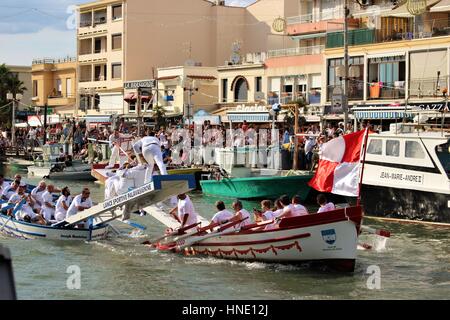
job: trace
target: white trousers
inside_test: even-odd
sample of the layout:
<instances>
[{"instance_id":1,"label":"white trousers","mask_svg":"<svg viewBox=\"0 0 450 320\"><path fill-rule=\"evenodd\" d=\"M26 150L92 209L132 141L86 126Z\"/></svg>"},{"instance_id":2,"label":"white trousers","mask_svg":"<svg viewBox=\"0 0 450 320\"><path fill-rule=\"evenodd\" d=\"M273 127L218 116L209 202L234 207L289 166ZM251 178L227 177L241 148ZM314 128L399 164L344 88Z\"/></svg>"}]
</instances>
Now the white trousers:
<instances>
[{"instance_id":1,"label":"white trousers","mask_svg":"<svg viewBox=\"0 0 450 320\"><path fill-rule=\"evenodd\" d=\"M58 211L57 213L56 211L55 218L57 222L59 222L64 221L66 218L66 212L64 212Z\"/></svg>"},{"instance_id":2,"label":"white trousers","mask_svg":"<svg viewBox=\"0 0 450 320\"><path fill-rule=\"evenodd\" d=\"M163 161L163 158L161 150L159 146L155 144L153 144L143 148L143 156L148 163L148 167L146 171L146 176L145 180L147 184L149 182L152 180L153 170L154 165L156 161L156 163L160 171L161 175L166 175L168 174L166 168L166 167Z\"/></svg>"},{"instance_id":3,"label":"white trousers","mask_svg":"<svg viewBox=\"0 0 450 320\"><path fill-rule=\"evenodd\" d=\"M111 151L111 156L109 162L109 166L114 166L118 160L119 162L120 160L120 151L118 147L116 146L114 146Z\"/></svg>"}]
</instances>

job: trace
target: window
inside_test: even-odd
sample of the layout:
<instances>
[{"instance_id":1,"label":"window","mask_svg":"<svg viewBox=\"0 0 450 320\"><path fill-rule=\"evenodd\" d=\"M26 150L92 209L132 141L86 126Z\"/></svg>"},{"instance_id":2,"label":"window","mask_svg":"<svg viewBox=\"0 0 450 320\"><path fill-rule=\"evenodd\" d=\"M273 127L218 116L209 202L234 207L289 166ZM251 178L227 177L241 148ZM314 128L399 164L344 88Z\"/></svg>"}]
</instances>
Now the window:
<instances>
[{"instance_id":1,"label":"window","mask_svg":"<svg viewBox=\"0 0 450 320\"><path fill-rule=\"evenodd\" d=\"M72 97L72 80L71 78L67 78L66 81L66 97Z\"/></svg>"},{"instance_id":2,"label":"window","mask_svg":"<svg viewBox=\"0 0 450 320\"><path fill-rule=\"evenodd\" d=\"M33 80L33 97L38 97L38 82L37 80Z\"/></svg>"},{"instance_id":3,"label":"window","mask_svg":"<svg viewBox=\"0 0 450 320\"><path fill-rule=\"evenodd\" d=\"M449 178L450 178L450 141L445 144L440 145L436 147L436 153L445 171Z\"/></svg>"},{"instance_id":4,"label":"window","mask_svg":"<svg viewBox=\"0 0 450 320\"><path fill-rule=\"evenodd\" d=\"M226 103L228 100L228 79L222 79L222 102Z\"/></svg>"},{"instance_id":5,"label":"window","mask_svg":"<svg viewBox=\"0 0 450 320\"><path fill-rule=\"evenodd\" d=\"M131 113L135 113L136 111L136 101L131 101L133 102L129 102L129 112Z\"/></svg>"},{"instance_id":6,"label":"window","mask_svg":"<svg viewBox=\"0 0 450 320\"><path fill-rule=\"evenodd\" d=\"M122 64L112 64L112 78L115 79L120 79L122 76Z\"/></svg>"},{"instance_id":7,"label":"window","mask_svg":"<svg viewBox=\"0 0 450 320\"><path fill-rule=\"evenodd\" d=\"M112 7L112 21L122 19L122 5L117 5Z\"/></svg>"},{"instance_id":8,"label":"window","mask_svg":"<svg viewBox=\"0 0 450 320\"><path fill-rule=\"evenodd\" d=\"M235 102L247 102L248 100L248 87L247 82L245 78L241 78L236 81L236 82L234 90L234 94Z\"/></svg>"},{"instance_id":9,"label":"window","mask_svg":"<svg viewBox=\"0 0 450 320\"><path fill-rule=\"evenodd\" d=\"M349 100L359 100L363 98L364 87L363 83L364 75L364 57L359 56L357 57L351 57L349 60L349 66L354 66L359 67L360 71L359 74L359 78L349 80ZM338 58L334 59L328 59L328 76L327 80L328 90L328 101L331 101L332 94L335 87L341 87L344 83L342 78L338 77L338 69L343 68L344 62L343 58Z\"/></svg>"},{"instance_id":10,"label":"window","mask_svg":"<svg viewBox=\"0 0 450 320\"><path fill-rule=\"evenodd\" d=\"M399 157L400 153L399 150L400 146L400 142L397 140L387 140L386 143L386 156Z\"/></svg>"},{"instance_id":11,"label":"window","mask_svg":"<svg viewBox=\"0 0 450 320\"><path fill-rule=\"evenodd\" d=\"M421 146L418 142L414 141L406 141L405 150L405 156L406 158L423 159L425 158L425 154Z\"/></svg>"},{"instance_id":12,"label":"window","mask_svg":"<svg viewBox=\"0 0 450 320\"><path fill-rule=\"evenodd\" d=\"M114 34L116 35L112 35L112 50L118 50L122 49L122 34Z\"/></svg>"},{"instance_id":13,"label":"window","mask_svg":"<svg viewBox=\"0 0 450 320\"><path fill-rule=\"evenodd\" d=\"M255 86L256 92L261 92L262 90L262 77L256 77L255 80Z\"/></svg>"},{"instance_id":14,"label":"window","mask_svg":"<svg viewBox=\"0 0 450 320\"><path fill-rule=\"evenodd\" d=\"M62 96L62 83L61 79L56 79L56 94L58 97Z\"/></svg>"},{"instance_id":15,"label":"window","mask_svg":"<svg viewBox=\"0 0 450 320\"><path fill-rule=\"evenodd\" d=\"M382 155L382 140L378 139L372 139L369 144L367 151L368 154L377 155Z\"/></svg>"}]
</instances>

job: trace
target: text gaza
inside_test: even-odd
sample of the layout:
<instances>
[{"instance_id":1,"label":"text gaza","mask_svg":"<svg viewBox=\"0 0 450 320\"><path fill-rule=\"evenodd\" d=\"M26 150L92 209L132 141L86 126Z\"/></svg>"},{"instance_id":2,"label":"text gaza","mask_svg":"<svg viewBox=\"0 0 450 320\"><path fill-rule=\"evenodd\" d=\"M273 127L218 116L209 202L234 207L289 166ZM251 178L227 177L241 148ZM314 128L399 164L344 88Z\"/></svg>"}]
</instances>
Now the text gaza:
<instances>
[{"instance_id":1,"label":"text gaza","mask_svg":"<svg viewBox=\"0 0 450 320\"><path fill-rule=\"evenodd\" d=\"M115 198L108 201L104 203L103 208L106 209L117 205L132 199L148 191L154 190L153 189L151 184L149 184L149 185L141 187L141 188L134 190L124 195Z\"/></svg>"}]
</instances>

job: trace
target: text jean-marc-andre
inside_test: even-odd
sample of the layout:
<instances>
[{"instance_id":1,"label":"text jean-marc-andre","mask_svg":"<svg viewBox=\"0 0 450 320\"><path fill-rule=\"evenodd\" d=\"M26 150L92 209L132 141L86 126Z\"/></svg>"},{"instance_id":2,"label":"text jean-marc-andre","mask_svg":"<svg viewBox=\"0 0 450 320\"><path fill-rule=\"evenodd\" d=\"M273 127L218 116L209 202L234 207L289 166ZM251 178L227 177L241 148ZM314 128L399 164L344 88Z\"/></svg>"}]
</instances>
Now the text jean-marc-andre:
<instances>
[{"instance_id":1,"label":"text jean-marc-andre","mask_svg":"<svg viewBox=\"0 0 450 320\"><path fill-rule=\"evenodd\" d=\"M186 316L191 315L195 315L208 316L211 318L218 315L238 316L243 315L266 317L269 315L269 310L268 305L236 304L228 304L220 307L214 306L197 306L190 304L182 308L182 315Z\"/></svg>"}]
</instances>

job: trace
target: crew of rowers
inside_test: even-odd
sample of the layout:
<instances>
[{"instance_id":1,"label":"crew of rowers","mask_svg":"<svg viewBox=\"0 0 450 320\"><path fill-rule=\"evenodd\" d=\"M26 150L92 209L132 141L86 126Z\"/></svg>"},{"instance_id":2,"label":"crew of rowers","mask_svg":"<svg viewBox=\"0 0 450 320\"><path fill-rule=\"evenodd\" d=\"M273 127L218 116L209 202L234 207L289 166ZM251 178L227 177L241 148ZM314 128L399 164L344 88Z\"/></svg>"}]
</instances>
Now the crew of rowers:
<instances>
[{"instance_id":1,"label":"crew of rowers","mask_svg":"<svg viewBox=\"0 0 450 320\"><path fill-rule=\"evenodd\" d=\"M223 201L217 201L215 204L217 211L211 220L209 226L220 225L230 222L240 222L234 226L236 230L254 223L266 223L265 230L275 229L279 227L279 222L284 218L288 218L300 216L305 216L310 214L306 208L301 203L301 197L295 196L291 199L285 195L275 201L275 208L270 200L265 200L261 202L261 209L253 208L254 218L252 221L250 212L243 208L242 202L238 200L233 202L232 207L234 212L227 210ZM199 217L189 196L183 193L178 196L178 203L177 207L173 208L170 213L174 218L180 222L180 228L192 226L199 222ZM332 202L328 202L324 194L317 195L317 202L320 207L317 213L323 213L335 210L336 208Z\"/></svg>"},{"instance_id":2,"label":"crew of rowers","mask_svg":"<svg viewBox=\"0 0 450 320\"><path fill-rule=\"evenodd\" d=\"M7 208L7 214L19 221L24 221L30 223L35 223L41 225L51 225L63 221L67 218L92 207L93 205L88 188L84 188L81 194L74 197L71 196L70 190L67 186L60 190L51 184L47 185L45 181L41 181L38 185L27 194L28 187L20 175L15 175L14 180L10 183L4 180L4 176L0 174L0 202L2 205L2 209ZM54 193L60 193L59 197L54 197ZM86 227L86 224L81 224L80 227Z\"/></svg>"}]
</instances>

